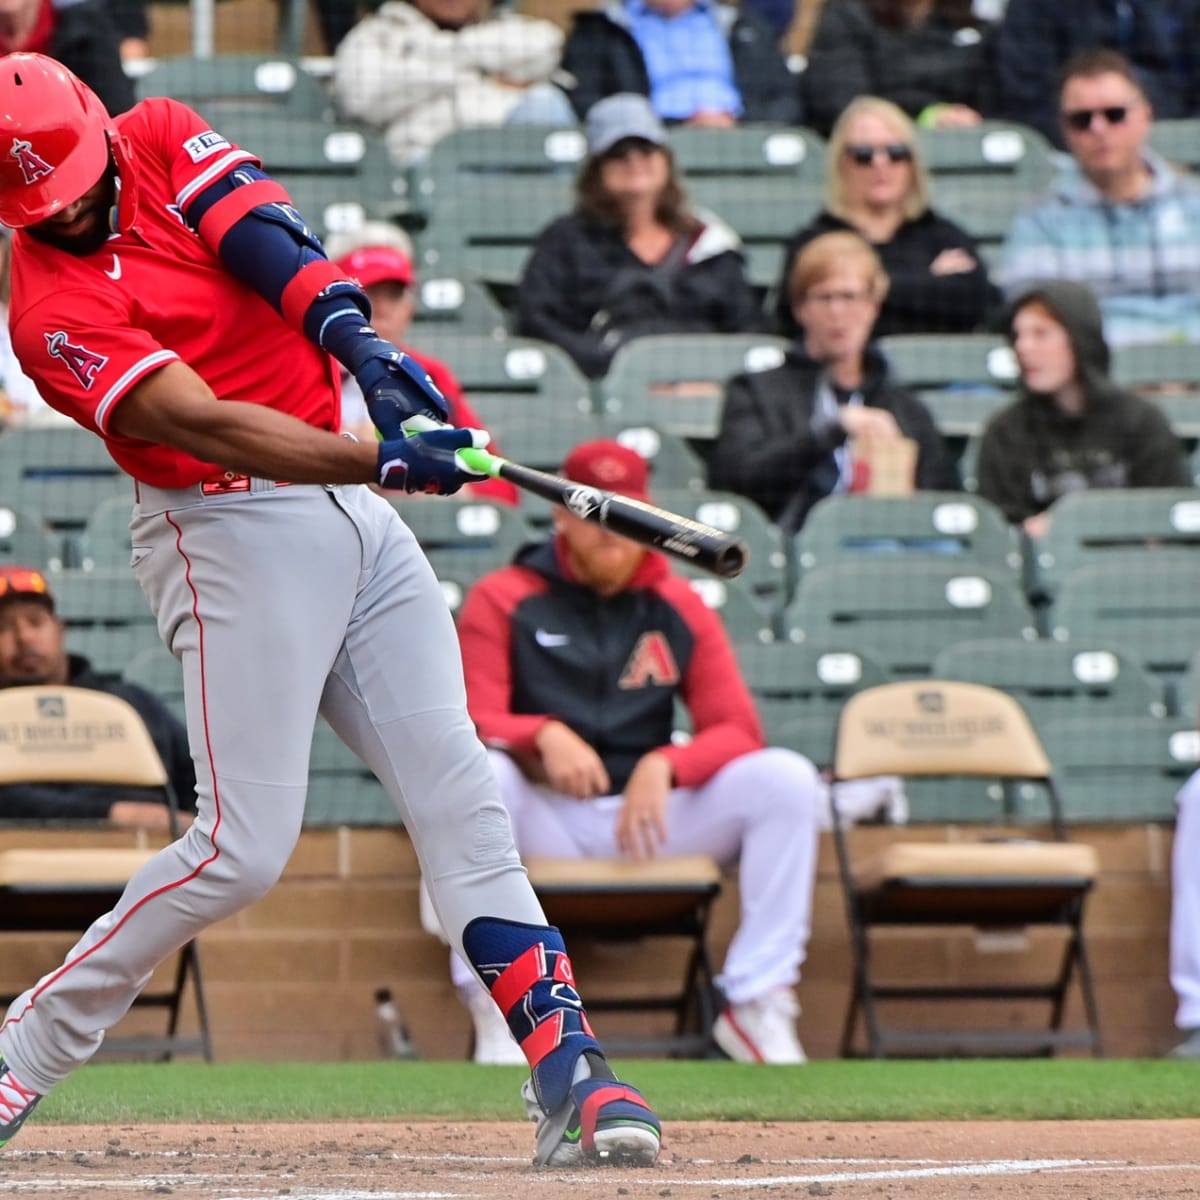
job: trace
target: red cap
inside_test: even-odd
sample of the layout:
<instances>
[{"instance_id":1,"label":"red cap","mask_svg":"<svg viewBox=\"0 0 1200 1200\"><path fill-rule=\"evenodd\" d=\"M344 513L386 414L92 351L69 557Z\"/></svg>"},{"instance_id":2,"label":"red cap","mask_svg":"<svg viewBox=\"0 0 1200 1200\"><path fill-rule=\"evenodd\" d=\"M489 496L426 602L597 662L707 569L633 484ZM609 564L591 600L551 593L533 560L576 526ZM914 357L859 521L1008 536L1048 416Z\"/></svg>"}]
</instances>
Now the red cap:
<instances>
[{"instance_id":1,"label":"red cap","mask_svg":"<svg viewBox=\"0 0 1200 1200\"><path fill-rule=\"evenodd\" d=\"M648 467L645 459L636 452L611 439L598 439L577 445L568 455L562 465L561 473L572 481L615 492L640 500L648 499Z\"/></svg>"},{"instance_id":2,"label":"red cap","mask_svg":"<svg viewBox=\"0 0 1200 1200\"><path fill-rule=\"evenodd\" d=\"M390 246L373 245L358 248L338 259L336 265L347 275L357 280L363 289L385 281L395 281L407 286L414 282L413 265L408 256L398 249Z\"/></svg>"}]
</instances>

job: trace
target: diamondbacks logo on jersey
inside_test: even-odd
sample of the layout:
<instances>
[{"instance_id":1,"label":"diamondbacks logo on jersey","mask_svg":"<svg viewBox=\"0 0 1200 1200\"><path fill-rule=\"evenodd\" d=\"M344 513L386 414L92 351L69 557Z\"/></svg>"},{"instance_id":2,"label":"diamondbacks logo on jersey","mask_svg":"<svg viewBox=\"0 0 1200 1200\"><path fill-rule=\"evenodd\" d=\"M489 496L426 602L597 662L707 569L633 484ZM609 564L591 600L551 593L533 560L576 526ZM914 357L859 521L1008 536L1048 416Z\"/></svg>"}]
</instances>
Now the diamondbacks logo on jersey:
<instances>
[{"instance_id":1,"label":"diamondbacks logo on jersey","mask_svg":"<svg viewBox=\"0 0 1200 1200\"><path fill-rule=\"evenodd\" d=\"M678 684L680 677L679 669L665 635L658 631L651 631L640 636L619 678L618 686L623 689L638 689L653 685L664 686Z\"/></svg>"},{"instance_id":2,"label":"diamondbacks logo on jersey","mask_svg":"<svg viewBox=\"0 0 1200 1200\"><path fill-rule=\"evenodd\" d=\"M61 360L68 368L82 387L88 390L92 388L96 376L108 362L108 358L92 351L81 345L69 341L65 332L57 331L51 334L45 334L48 352L51 357Z\"/></svg>"},{"instance_id":3,"label":"diamondbacks logo on jersey","mask_svg":"<svg viewBox=\"0 0 1200 1200\"><path fill-rule=\"evenodd\" d=\"M34 152L30 141L14 138L9 153L11 157L15 159L22 172L25 185L30 185L51 173L53 168Z\"/></svg>"}]
</instances>

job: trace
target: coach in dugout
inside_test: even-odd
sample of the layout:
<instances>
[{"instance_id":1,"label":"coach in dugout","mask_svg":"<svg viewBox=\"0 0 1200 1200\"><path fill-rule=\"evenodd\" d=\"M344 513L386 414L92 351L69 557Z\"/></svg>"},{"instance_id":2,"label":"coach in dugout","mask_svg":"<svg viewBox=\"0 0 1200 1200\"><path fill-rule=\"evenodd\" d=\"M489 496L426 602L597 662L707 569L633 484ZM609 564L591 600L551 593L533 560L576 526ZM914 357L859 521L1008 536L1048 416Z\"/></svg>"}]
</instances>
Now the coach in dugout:
<instances>
[{"instance_id":1,"label":"coach in dugout","mask_svg":"<svg viewBox=\"0 0 1200 1200\"><path fill-rule=\"evenodd\" d=\"M809 931L821 790L815 767L794 751L765 747L759 721L720 620L683 578L673 575L664 556L557 508L553 540L524 547L511 565L483 577L469 593L458 620L470 712L489 751L521 856L645 858L705 854L740 870L741 920L718 980L727 1002L713 1029L718 1046L736 1060L783 1064L806 1060L794 1026L799 1011L794 993ZM561 472L573 481L647 499L647 465L638 454L608 439L579 444L567 457ZM476 1022L476 1061L504 1061L506 1027L493 1031L495 1006L460 959L452 959L452 978ZM671 743L676 700L689 709L694 733L687 745Z\"/></svg>"}]
</instances>

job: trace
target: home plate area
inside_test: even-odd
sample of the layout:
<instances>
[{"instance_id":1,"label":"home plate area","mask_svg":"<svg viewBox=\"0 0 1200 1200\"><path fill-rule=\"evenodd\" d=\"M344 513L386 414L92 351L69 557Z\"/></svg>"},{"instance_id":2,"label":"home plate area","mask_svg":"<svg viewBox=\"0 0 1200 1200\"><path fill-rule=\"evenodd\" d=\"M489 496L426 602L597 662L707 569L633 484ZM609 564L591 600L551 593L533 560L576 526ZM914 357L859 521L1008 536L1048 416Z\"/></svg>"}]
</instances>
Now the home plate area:
<instances>
[{"instance_id":1,"label":"home plate area","mask_svg":"<svg viewBox=\"0 0 1200 1200\"><path fill-rule=\"evenodd\" d=\"M13 1198L95 1197L99 1200L167 1195L184 1200L452 1200L470 1197L516 1200L607 1200L630 1198L828 1197L909 1200L1005 1200L1011 1197L1074 1200L1195 1198L1200 1188L1200 1121L1112 1121L1104 1122L795 1123L769 1122L667 1123L661 1160L651 1169L540 1170L531 1166L532 1129L524 1124L423 1122L307 1125L28 1126L0 1158L0 1193Z\"/></svg>"}]
</instances>

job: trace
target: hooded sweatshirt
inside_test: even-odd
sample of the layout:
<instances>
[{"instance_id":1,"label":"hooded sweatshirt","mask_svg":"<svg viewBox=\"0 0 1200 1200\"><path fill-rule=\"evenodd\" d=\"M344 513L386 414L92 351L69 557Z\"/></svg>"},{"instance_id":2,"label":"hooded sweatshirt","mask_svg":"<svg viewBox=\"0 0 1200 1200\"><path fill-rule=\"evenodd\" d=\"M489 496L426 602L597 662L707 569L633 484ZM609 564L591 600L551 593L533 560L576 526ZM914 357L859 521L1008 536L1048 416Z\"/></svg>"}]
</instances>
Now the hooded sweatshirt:
<instances>
[{"instance_id":1,"label":"hooded sweatshirt","mask_svg":"<svg viewBox=\"0 0 1200 1200\"><path fill-rule=\"evenodd\" d=\"M1084 390L1084 405L1081 414L1063 412L1052 395L1021 388L1015 401L995 415L984 431L977 464L978 493L999 506L1014 525L1050 507L1060 496L1092 487L1185 487L1189 481L1183 449L1162 412L1152 403L1116 387L1109 378L1109 349L1103 334L1101 311L1090 290L1068 280L1041 283L1023 294L1013 306L1012 315L1031 301L1041 301L1066 329L1075 356L1077 373Z\"/></svg>"}]
</instances>

